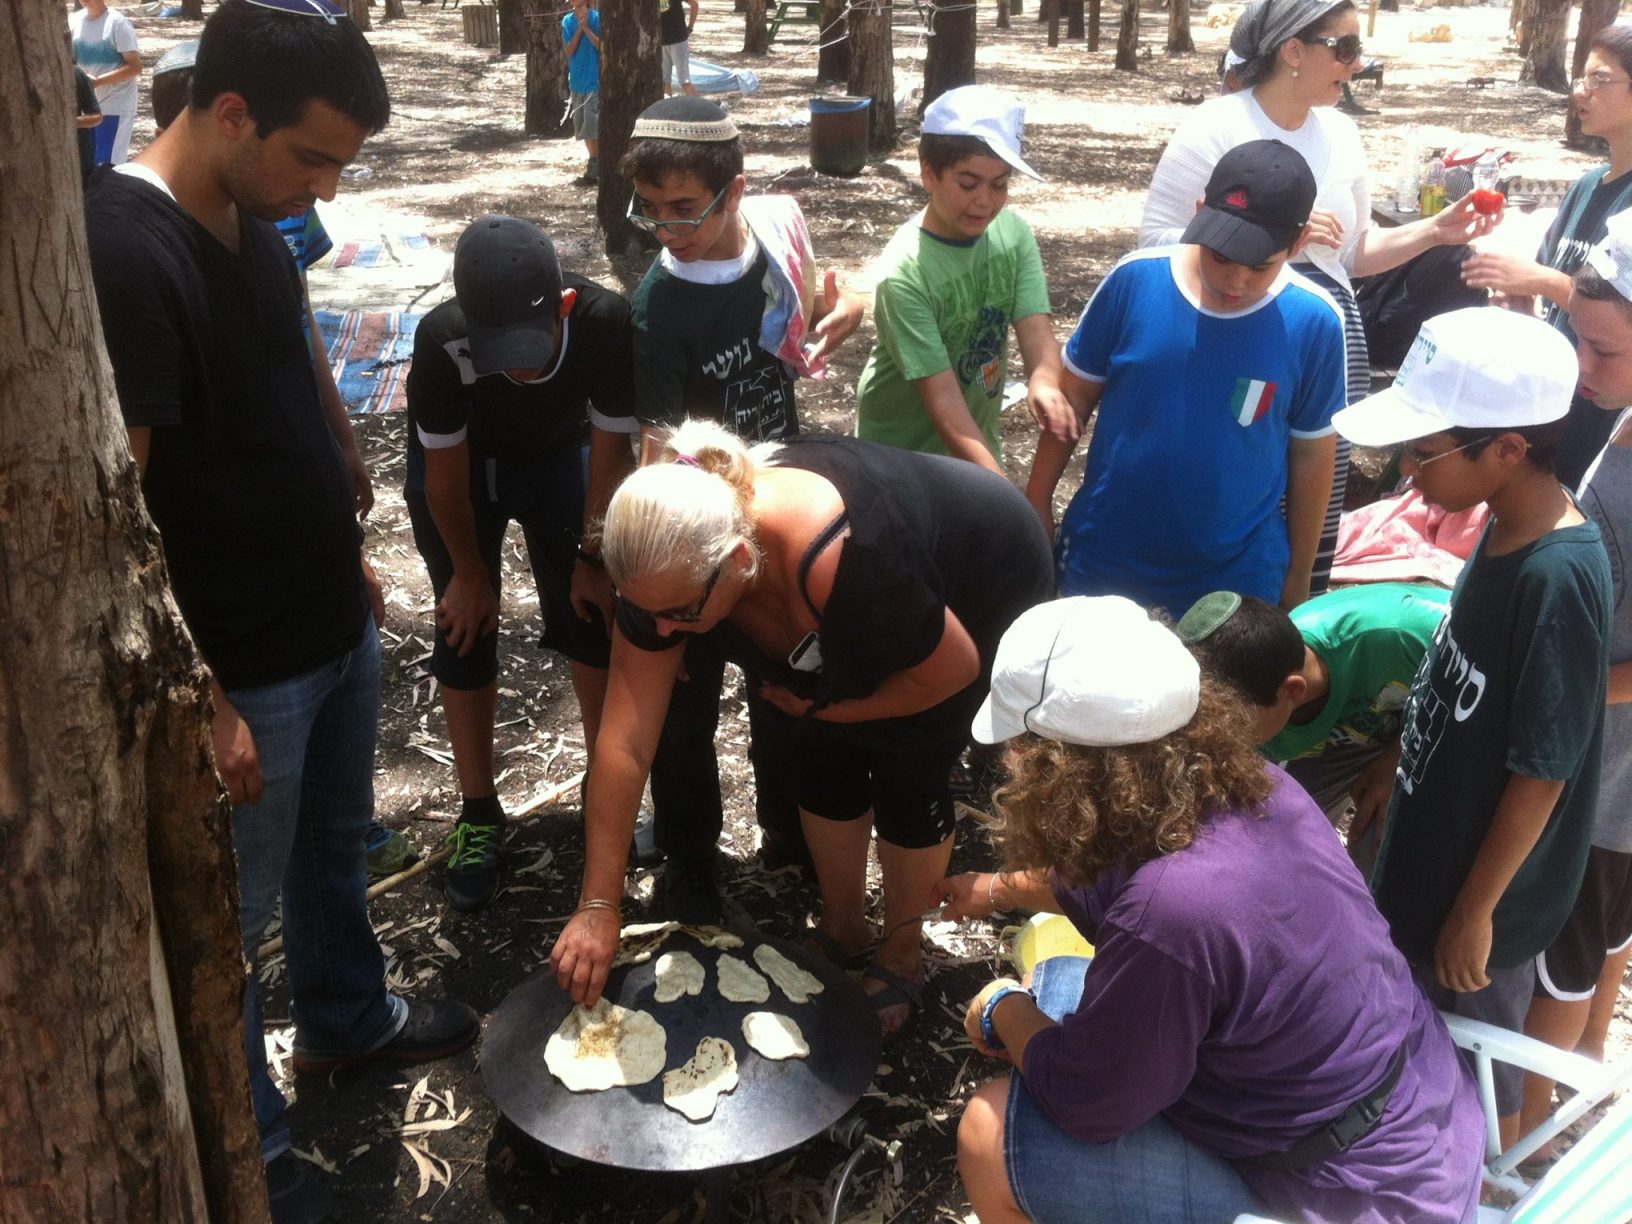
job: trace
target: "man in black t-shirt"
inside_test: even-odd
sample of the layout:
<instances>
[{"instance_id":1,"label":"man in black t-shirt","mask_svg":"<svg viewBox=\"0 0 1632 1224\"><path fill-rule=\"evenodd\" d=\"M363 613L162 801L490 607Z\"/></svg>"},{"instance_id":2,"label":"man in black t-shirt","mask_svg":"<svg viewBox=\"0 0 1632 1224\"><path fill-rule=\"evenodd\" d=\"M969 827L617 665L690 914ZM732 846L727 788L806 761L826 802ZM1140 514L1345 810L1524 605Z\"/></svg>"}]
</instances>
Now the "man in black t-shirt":
<instances>
[{"instance_id":1,"label":"man in black t-shirt","mask_svg":"<svg viewBox=\"0 0 1632 1224\"><path fill-rule=\"evenodd\" d=\"M660 0L660 35L662 46L662 69L665 94L672 95L676 83L685 95L695 96L698 92L691 80L689 68L689 37L699 14L699 0Z\"/></svg>"},{"instance_id":2,"label":"man in black t-shirt","mask_svg":"<svg viewBox=\"0 0 1632 1224\"><path fill-rule=\"evenodd\" d=\"M450 904L463 912L484 908L497 889L503 813L495 790L494 761L501 545L510 522L521 524L544 618L543 643L569 659L588 748L593 751L608 668L611 592L594 531L615 486L634 467L629 311L622 297L580 277L562 275L553 244L535 225L514 218L488 215L475 221L459 239L454 262L455 298L430 311L417 328L407 391L410 428L405 498L436 597L436 639L430 668L439 685L463 801L443 888Z\"/></svg>"},{"instance_id":3,"label":"man in black t-shirt","mask_svg":"<svg viewBox=\"0 0 1632 1224\"><path fill-rule=\"evenodd\" d=\"M330 1071L368 1061L421 1062L463 1049L479 1031L478 1016L462 1003L409 1003L384 989L384 960L367 914L364 835L374 811L372 783L378 706L380 590L362 556L352 486L323 411L303 328L300 281L274 221L333 197L341 169L389 118L387 91L370 48L343 11L325 1L224 0L204 27L188 109L131 164L95 173L86 196L88 246L105 339L148 510L159 528L175 597L211 672L215 759L231 800L242 942L251 965L280 898L298 1071ZM281 1095L267 1072L258 973L245 993L245 1048L274 1221L312 1221L327 1215L327 1193L292 1149Z\"/></svg>"}]
</instances>

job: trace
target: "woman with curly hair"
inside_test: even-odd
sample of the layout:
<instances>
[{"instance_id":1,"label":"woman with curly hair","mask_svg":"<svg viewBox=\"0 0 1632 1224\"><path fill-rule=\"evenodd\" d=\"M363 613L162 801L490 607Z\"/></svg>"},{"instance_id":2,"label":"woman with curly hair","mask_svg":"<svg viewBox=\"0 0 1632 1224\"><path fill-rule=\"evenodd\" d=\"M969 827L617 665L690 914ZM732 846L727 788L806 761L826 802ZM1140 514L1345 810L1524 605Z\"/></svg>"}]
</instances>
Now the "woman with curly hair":
<instances>
[{"instance_id":1,"label":"woman with curly hair","mask_svg":"<svg viewBox=\"0 0 1632 1224\"><path fill-rule=\"evenodd\" d=\"M1063 911L1096 948L1094 957L1043 960L1025 985L1003 978L984 988L969 1006L965 1028L974 1047L1015 1067L974 1094L959 1125L959 1170L981 1221L1220 1221L1267 1210L1286 1220L1462 1222L1476 1211L1484 1128L1473 1079L1397 951L1360 878L1318 807L1285 775L1254 752L1249 712L1236 696L1201 675L1179 639L1125 599L1061 599L1019 617L998 646L990 695L974 721L976 739L1010 744L1009 780L998 793L1005 871L959 875L936 886L950 917L977 917L1013 907Z\"/></svg>"}]
</instances>

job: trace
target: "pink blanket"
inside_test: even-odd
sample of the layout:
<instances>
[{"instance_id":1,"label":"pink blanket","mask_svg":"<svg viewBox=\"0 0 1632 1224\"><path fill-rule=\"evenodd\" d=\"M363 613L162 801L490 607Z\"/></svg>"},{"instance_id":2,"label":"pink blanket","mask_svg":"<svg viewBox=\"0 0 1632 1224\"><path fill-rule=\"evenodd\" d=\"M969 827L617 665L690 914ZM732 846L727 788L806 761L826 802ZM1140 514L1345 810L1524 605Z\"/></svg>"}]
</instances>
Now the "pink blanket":
<instances>
[{"instance_id":1,"label":"pink blanket","mask_svg":"<svg viewBox=\"0 0 1632 1224\"><path fill-rule=\"evenodd\" d=\"M1453 588L1463 565L1478 543L1489 515L1483 503L1468 510L1451 513L1426 502L1415 488L1341 516L1332 583L1425 581Z\"/></svg>"}]
</instances>

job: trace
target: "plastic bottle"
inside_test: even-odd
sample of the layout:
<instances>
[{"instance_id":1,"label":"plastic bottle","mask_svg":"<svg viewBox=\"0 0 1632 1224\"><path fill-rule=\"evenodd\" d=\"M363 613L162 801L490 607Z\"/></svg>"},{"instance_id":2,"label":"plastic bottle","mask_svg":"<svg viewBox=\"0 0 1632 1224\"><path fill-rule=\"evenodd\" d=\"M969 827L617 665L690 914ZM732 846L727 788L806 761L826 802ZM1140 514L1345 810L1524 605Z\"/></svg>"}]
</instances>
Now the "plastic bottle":
<instances>
[{"instance_id":1,"label":"plastic bottle","mask_svg":"<svg viewBox=\"0 0 1632 1224\"><path fill-rule=\"evenodd\" d=\"M1435 153L1429 157L1422 176L1419 191L1419 211L1424 218L1434 216L1446 206L1446 194L1444 168L1441 155Z\"/></svg>"}]
</instances>

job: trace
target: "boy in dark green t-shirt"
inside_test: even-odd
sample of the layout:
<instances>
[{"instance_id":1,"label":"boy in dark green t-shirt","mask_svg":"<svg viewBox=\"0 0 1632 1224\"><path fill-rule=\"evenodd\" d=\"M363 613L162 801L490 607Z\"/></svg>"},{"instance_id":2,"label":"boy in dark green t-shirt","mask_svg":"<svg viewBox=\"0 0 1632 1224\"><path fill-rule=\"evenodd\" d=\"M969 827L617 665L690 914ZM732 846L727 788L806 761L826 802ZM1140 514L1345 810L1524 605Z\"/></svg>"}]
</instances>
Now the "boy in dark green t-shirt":
<instances>
[{"instance_id":1,"label":"boy in dark green t-shirt","mask_svg":"<svg viewBox=\"0 0 1632 1224\"><path fill-rule=\"evenodd\" d=\"M1451 607L1415 679L1402 722L1401 757L1371 889L1396 943L1415 967L1436 1006L1519 1031L1535 985L1533 959L1557 936L1580 885L1594 826L1613 598L1608 563L1599 533L1559 483L1552 467L1578 373L1574 352L1559 334L1535 319L1499 309L1471 307L1426 321L1392 388L1335 414L1336 428L1359 446L1405 445L1402 468L1427 500L1453 512L1486 502L1492 521L1452 594ZM1522 1073L1498 1067L1497 1096L1505 1144L1516 1137Z\"/></svg>"}]
</instances>

